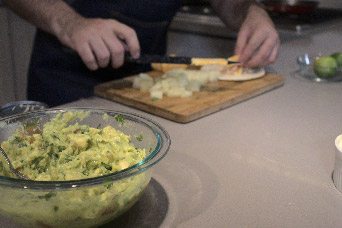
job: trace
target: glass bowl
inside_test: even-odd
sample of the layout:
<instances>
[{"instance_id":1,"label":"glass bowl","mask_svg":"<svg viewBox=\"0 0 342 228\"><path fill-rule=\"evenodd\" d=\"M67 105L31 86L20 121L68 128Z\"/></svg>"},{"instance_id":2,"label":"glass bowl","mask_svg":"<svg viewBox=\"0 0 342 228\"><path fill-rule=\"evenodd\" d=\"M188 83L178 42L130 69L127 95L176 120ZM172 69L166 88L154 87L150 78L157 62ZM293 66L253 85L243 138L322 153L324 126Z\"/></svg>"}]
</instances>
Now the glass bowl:
<instances>
[{"instance_id":1,"label":"glass bowl","mask_svg":"<svg viewBox=\"0 0 342 228\"><path fill-rule=\"evenodd\" d=\"M295 73L297 76L305 78L312 81L319 82L333 82L342 81L342 68L337 66L336 71L336 72L333 76L329 77L321 77L315 73L314 68L314 63L317 58L324 55L317 53L319 54L304 54L297 57L297 63L299 67L299 68ZM321 68L321 70L330 70L330 68L324 69Z\"/></svg>"},{"instance_id":2,"label":"glass bowl","mask_svg":"<svg viewBox=\"0 0 342 228\"><path fill-rule=\"evenodd\" d=\"M124 112L100 109L82 108L68 108L64 109L49 109L16 115L0 119L0 142L6 141L21 124L33 122L40 126L54 118L57 114L72 111L90 112L88 116L83 119L78 119L69 124L79 123L89 125L96 128L100 124L104 126L111 126L130 136L135 147L145 149L146 153L145 159L135 165L121 171L103 176L86 179L67 181L30 181L8 177L0 176L0 214L15 222L28 227L56 228L73 227L97 227L114 219L129 209L140 197L149 183L152 173L151 167L158 163L168 152L171 142L169 135L160 125L151 120L139 115ZM119 114L124 118L124 123L116 118ZM6 165L3 160L1 170ZM135 137L137 135L142 136L141 138Z\"/></svg>"},{"instance_id":3,"label":"glass bowl","mask_svg":"<svg viewBox=\"0 0 342 228\"><path fill-rule=\"evenodd\" d=\"M0 107L0 117L6 117L12 115L28 112L34 111L41 110L48 108L48 105L44 103L35 101L15 101L17 102L13 102L5 104Z\"/></svg>"}]
</instances>

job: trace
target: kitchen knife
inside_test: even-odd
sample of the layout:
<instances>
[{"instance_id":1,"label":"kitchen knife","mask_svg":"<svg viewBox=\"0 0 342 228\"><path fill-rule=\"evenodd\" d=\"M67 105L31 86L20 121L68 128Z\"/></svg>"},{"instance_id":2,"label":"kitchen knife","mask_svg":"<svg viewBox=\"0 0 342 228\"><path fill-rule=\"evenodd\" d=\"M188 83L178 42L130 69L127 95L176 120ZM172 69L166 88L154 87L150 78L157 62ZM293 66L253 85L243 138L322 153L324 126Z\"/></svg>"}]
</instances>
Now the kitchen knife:
<instances>
[{"instance_id":1,"label":"kitchen knife","mask_svg":"<svg viewBox=\"0 0 342 228\"><path fill-rule=\"evenodd\" d=\"M135 59L127 53L126 53L125 57L125 61L130 62L134 62L140 64L162 63L177 64L186 64L198 66L205 65L216 64L221 65L234 64L232 63L238 64L239 62L235 60L238 57L233 57L234 61L229 59L232 59L230 58L226 59L222 58L198 58L179 56L171 56L149 55L142 55L137 59Z\"/></svg>"},{"instance_id":2,"label":"kitchen knife","mask_svg":"<svg viewBox=\"0 0 342 228\"><path fill-rule=\"evenodd\" d=\"M198 66L215 64L220 65L235 64L239 64L238 59L238 57L234 56L227 59L221 58L198 58L179 56L170 56L152 55L144 54L140 56L140 57L136 59L131 56L129 52L125 52L125 61L128 62L142 64L160 63L179 64L185 64ZM63 46L62 48L64 53L69 55L78 56L77 52L67 47Z\"/></svg>"}]
</instances>

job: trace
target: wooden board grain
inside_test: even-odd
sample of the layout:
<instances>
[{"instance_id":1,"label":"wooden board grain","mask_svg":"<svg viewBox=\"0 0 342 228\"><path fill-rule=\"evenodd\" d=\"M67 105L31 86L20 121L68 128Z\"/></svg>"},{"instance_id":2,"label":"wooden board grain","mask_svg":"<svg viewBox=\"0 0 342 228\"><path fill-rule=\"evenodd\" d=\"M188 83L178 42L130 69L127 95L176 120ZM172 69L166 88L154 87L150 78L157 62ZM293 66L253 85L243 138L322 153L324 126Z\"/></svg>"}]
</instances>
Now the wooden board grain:
<instances>
[{"instance_id":1,"label":"wooden board grain","mask_svg":"<svg viewBox=\"0 0 342 228\"><path fill-rule=\"evenodd\" d=\"M104 83L96 86L94 90L95 95L124 104L165 118L171 120L182 123L186 123L197 119L223 109L283 85L285 80L284 76L268 73L264 77L252 80L235 82L231 81L220 81L208 83L202 88L200 92L194 92L192 97L185 98L164 96L164 99L154 100L150 97L149 92L142 92L136 89L132 88L132 83L135 76L133 76ZM153 71L147 73L154 77L161 76L160 72Z\"/></svg>"}]
</instances>

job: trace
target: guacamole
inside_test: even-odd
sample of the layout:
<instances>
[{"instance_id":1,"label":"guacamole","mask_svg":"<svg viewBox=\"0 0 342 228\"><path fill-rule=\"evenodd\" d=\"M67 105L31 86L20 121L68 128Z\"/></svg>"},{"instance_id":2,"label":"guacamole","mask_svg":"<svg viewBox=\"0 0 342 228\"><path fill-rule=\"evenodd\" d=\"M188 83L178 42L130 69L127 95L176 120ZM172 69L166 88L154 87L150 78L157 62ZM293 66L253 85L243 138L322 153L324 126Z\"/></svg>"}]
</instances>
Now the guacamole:
<instances>
[{"instance_id":1,"label":"guacamole","mask_svg":"<svg viewBox=\"0 0 342 228\"><path fill-rule=\"evenodd\" d=\"M89 178L110 174L127 168L143 160L146 156L145 149L136 148L131 141L131 137L110 126L103 126L92 127L77 123L78 119L88 118L86 112L72 112L60 114L50 121L42 124L37 121L26 122L16 130L14 134L1 144L11 160L14 167L30 178L37 181L65 181ZM101 183L79 187L63 189L40 190L0 187L0 214L28 227L57 228L95 227L111 220L129 209L139 198L150 181L152 170L142 172L113 182L109 177ZM0 159L0 175L13 177L6 167ZM126 120L121 116L115 116L114 119L124 125ZM103 120L114 117L104 115ZM144 140L143 135L139 135L138 140Z\"/></svg>"},{"instance_id":2,"label":"guacamole","mask_svg":"<svg viewBox=\"0 0 342 228\"><path fill-rule=\"evenodd\" d=\"M37 181L64 181L82 179L106 175L112 173L125 169L139 162L144 159L146 155L145 150L136 148L131 142L131 136L123 134L124 133L109 126L95 128L87 125L80 125L76 123L72 125L68 125L68 123L81 115L81 119L85 113L69 112L64 114L59 114L52 120L44 124L43 129L39 129L34 123L29 123L20 127L14 134L1 144L2 147L9 157L14 167L30 178ZM10 175L10 173L0 169L0 175Z\"/></svg>"}]
</instances>

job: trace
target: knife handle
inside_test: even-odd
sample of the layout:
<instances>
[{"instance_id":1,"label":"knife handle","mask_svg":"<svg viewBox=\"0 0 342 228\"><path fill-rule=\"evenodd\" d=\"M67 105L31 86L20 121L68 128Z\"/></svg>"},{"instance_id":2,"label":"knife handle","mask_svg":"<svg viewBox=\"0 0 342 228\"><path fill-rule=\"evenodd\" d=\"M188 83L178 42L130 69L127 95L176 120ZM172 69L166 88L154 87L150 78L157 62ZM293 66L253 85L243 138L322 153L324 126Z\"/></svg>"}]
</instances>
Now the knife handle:
<instances>
[{"instance_id":1,"label":"knife handle","mask_svg":"<svg viewBox=\"0 0 342 228\"><path fill-rule=\"evenodd\" d=\"M127 51L125 54L125 61L130 62L132 62L140 64L162 63L179 64L191 64L192 62L192 58L190 57L167 56L157 55L150 55L148 54L144 55L144 54L139 57L138 59L134 59Z\"/></svg>"}]
</instances>

